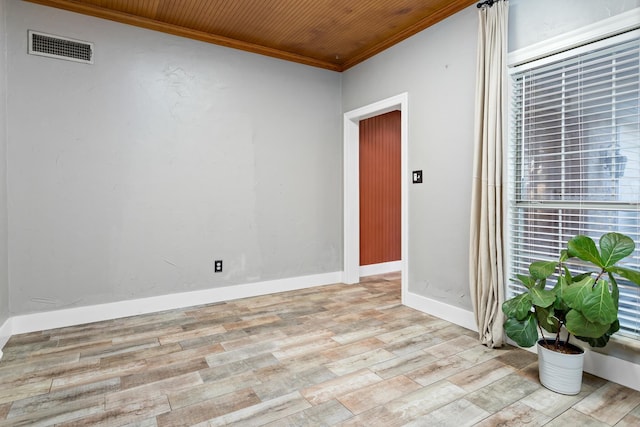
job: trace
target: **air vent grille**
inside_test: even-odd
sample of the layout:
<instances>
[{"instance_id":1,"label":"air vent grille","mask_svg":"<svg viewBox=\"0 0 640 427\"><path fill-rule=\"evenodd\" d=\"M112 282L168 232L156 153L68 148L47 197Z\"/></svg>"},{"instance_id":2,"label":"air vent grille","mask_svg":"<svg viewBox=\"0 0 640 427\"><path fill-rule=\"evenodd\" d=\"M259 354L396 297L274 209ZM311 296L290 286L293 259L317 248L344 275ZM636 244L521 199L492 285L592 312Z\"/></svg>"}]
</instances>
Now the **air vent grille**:
<instances>
[{"instance_id":1,"label":"air vent grille","mask_svg":"<svg viewBox=\"0 0 640 427\"><path fill-rule=\"evenodd\" d=\"M42 33L29 31L29 52L30 54L43 56L84 63L93 63L93 44L86 42L71 39Z\"/></svg>"}]
</instances>

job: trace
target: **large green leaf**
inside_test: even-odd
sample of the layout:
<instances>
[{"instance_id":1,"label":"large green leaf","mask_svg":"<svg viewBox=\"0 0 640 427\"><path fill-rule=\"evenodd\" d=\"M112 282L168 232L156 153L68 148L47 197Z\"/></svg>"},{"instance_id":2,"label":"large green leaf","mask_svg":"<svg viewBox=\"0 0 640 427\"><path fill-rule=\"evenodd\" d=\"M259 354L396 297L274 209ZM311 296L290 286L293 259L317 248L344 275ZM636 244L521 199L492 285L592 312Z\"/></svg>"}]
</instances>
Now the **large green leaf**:
<instances>
[{"instance_id":1,"label":"large green leaf","mask_svg":"<svg viewBox=\"0 0 640 427\"><path fill-rule=\"evenodd\" d=\"M566 302L568 306L574 309L582 311L585 298L592 293L592 288L594 284L595 280L589 276L580 281L567 285L561 286L562 293L562 297Z\"/></svg>"},{"instance_id":2,"label":"large green leaf","mask_svg":"<svg viewBox=\"0 0 640 427\"><path fill-rule=\"evenodd\" d=\"M563 266L564 274L562 277L563 277L567 284L571 284L573 281L570 270L565 266Z\"/></svg>"},{"instance_id":3,"label":"large green leaf","mask_svg":"<svg viewBox=\"0 0 640 427\"><path fill-rule=\"evenodd\" d=\"M523 320L518 320L514 318L509 318L504 324L504 328L506 335L522 347L531 347L537 342L538 336L536 326L536 321L532 313L531 313Z\"/></svg>"},{"instance_id":4,"label":"large green leaf","mask_svg":"<svg viewBox=\"0 0 640 427\"><path fill-rule=\"evenodd\" d=\"M614 265L621 260L632 254L635 248L635 243L630 237L617 233L607 233L600 238L601 259L604 265L600 266L606 269Z\"/></svg>"},{"instance_id":5,"label":"large green leaf","mask_svg":"<svg viewBox=\"0 0 640 427\"><path fill-rule=\"evenodd\" d=\"M597 282L589 294L585 295L582 305L581 311L585 318L592 322L603 324L610 324L616 321L618 311L611 294L609 290L609 284L606 280L602 279Z\"/></svg>"},{"instance_id":6,"label":"large green leaf","mask_svg":"<svg viewBox=\"0 0 640 427\"><path fill-rule=\"evenodd\" d=\"M587 277L589 277L598 272L592 271L590 272L588 272L582 273L572 277L570 282L568 283L574 282L578 282L582 280Z\"/></svg>"},{"instance_id":7,"label":"large green leaf","mask_svg":"<svg viewBox=\"0 0 640 427\"><path fill-rule=\"evenodd\" d=\"M594 323L585 318L578 310L570 310L567 314L565 327L572 335L589 338L598 338L605 334L609 330L611 325L609 323L605 324Z\"/></svg>"},{"instance_id":8,"label":"large green leaf","mask_svg":"<svg viewBox=\"0 0 640 427\"><path fill-rule=\"evenodd\" d=\"M557 333L560 327L558 319L554 317L554 308L541 308L539 307L535 310L535 314L539 325L547 331L551 333Z\"/></svg>"},{"instance_id":9,"label":"large green leaf","mask_svg":"<svg viewBox=\"0 0 640 427\"><path fill-rule=\"evenodd\" d=\"M565 294L570 282L565 276L560 276L556 284L556 285L553 289L556 295L556 300L554 303L553 307L555 311L560 311L565 312L569 310L569 308L565 300Z\"/></svg>"},{"instance_id":10,"label":"large green leaf","mask_svg":"<svg viewBox=\"0 0 640 427\"><path fill-rule=\"evenodd\" d=\"M530 275L534 278L538 280L545 279L553 274L558 264L556 261L536 261L530 264L529 269Z\"/></svg>"},{"instance_id":11,"label":"large green leaf","mask_svg":"<svg viewBox=\"0 0 640 427\"><path fill-rule=\"evenodd\" d=\"M545 308L549 307L555 302L556 298L555 292L551 290L539 289L535 287L529 290L531 296L531 300L534 305Z\"/></svg>"},{"instance_id":12,"label":"large green leaf","mask_svg":"<svg viewBox=\"0 0 640 427\"><path fill-rule=\"evenodd\" d=\"M581 259L592 263L602 268L604 266L597 248L593 240L587 236L581 235L577 235L568 241L567 245L569 257L577 257Z\"/></svg>"},{"instance_id":13,"label":"large green leaf","mask_svg":"<svg viewBox=\"0 0 640 427\"><path fill-rule=\"evenodd\" d=\"M583 337L577 336L577 338L588 343L592 347L596 348L597 347L605 347L607 344L611 336L617 332L620 328L619 321L616 320L611 326L609 330L603 335L597 338L593 338Z\"/></svg>"},{"instance_id":14,"label":"large green leaf","mask_svg":"<svg viewBox=\"0 0 640 427\"><path fill-rule=\"evenodd\" d=\"M527 276L520 274L516 274L517 280L518 281L524 285L527 289L529 289L535 285L536 281L533 277ZM512 281L516 281L514 280L512 279Z\"/></svg>"},{"instance_id":15,"label":"large green leaf","mask_svg":"<svg viewBox=\"0 0 640 427\"><path fill-rule=\"evenodd\" d=\"M608 268L608 272L613 272L639 286L640 286L640 272L622 267L613 266Z\"/></svg>"},{"instance_id":16,"label":"large green leaf","mask_svg":"<svg viewBox=\"0 0 640 427\"><path fill-rule=\"evenodd\" d=\"M524 293L505 301L502 306L503 313L508 317L515 318L519 320L523 320L530 313L532 306L532 300L530 294Z\"/></svg>"}]
</instances>

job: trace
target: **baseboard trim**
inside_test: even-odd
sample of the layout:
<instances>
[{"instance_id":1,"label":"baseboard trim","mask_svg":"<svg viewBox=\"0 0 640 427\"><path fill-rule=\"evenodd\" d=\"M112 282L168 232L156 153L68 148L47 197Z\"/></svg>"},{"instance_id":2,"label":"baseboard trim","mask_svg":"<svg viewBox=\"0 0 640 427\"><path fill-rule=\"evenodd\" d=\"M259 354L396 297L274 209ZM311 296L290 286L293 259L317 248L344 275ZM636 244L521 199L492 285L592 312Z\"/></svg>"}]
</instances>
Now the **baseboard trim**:
<instances>
[{"instance_id":1,"label":"baseboard trim","mask_svg":"<svg viewBox=\"0 0 640 427\"><path fill-rule=\"evenodd\" d=\"M407 292L403 297L402 303L407 306L447 321L477 332L477 328L473 312L432 299L411 292Z\"/></svg>"},{"instance_id":2,"label":"baseboard trim","mask_svg":"<svg viewBox=\"0 0 640 427\"><path fill-rule=\"evenodd\" d=\"M2 349L8 341L11 336L11 318L8 318L0 327L0 360L2 359L2 355L3 355Z\"/></svg>"},{"instance_id":3,"label":"baseboard trim","mask_svg":"<svg viewBox=\"0 0 640 427\"><path fill-rule=\"evenodd\" d=\"M585 348L585 357L583 371L633 389L640 392L640 365L612 356L605 355Z\"/></svg>"},{"instance_id":4,"label":"baseboard trim","mask_svg":"<svg viewBox=\"0 0 640 427\"><path fill-rule=\"evenodd\" d=\"M389 262L360 266L359 273L360 277L364 277L383 274L401 271L402 267L402 261L392 261Z\"/></svg>"},{"instance_id":5,"label":"baseboard trim","mask_svg":"<svg viewBox=\"0 0 640 427\"><path fill-rule=\"evenodd\" d=\"M328 273L274 280L166 295L116 302L38 313L14 316L8 320L0 331L0 337L4 336L5 328L8 322L8 336L17 334L45 330L125 317L199 305L251 297L338 283L342 282L342 272Z\"/></svg>"}]
</instances>

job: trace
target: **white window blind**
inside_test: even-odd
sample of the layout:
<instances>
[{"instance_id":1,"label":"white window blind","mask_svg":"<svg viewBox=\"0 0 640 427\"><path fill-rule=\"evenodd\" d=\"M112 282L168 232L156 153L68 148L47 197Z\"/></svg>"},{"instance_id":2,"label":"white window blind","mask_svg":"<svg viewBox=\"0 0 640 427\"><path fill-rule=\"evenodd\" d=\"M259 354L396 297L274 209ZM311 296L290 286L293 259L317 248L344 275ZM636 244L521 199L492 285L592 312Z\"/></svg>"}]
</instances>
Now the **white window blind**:
<instances>
[{"instance_id":1,"label":"white window blind","mask_svg":"<svg viewBox=\"0 0 640 427\"><path fill-rule=\"evenodd\" d=\"M636 252L623 263L629 268L640 268L640 33L636 30L512 69L512 91L510 149L510 201L509 205L510 241L510 278L517 273L526 274L529 263L536 260L557 260L559 250L566 247L566 242L575 234L585 234L597 240L605 232L616 231L627 235L636 241ZM620 280L620 310L621 334L640 339L640 289ZM509 283L508 295L523 291L515 283ZM572 265L571 269L580 270L580 265Z\"/></svg>"}]
</instances>

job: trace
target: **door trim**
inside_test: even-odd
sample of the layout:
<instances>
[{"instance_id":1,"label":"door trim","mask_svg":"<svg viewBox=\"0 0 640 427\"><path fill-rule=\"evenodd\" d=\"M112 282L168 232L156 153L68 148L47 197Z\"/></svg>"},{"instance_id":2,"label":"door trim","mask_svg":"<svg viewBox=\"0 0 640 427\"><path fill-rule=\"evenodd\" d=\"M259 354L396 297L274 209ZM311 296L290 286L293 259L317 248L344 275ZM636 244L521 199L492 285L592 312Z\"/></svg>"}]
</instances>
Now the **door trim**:
<instances>
[{"instance_id":1,"label":"door trim","mask_svg":"<svg viewBox=\"0 0 640 427\"><path fill-rule=\"evenodd\" d=\"M408 179L409 175L408 168L408 93L406 92L344 113L344 135L343 139L344 163L344 260L343 282L349 284L357 283L360 279L359 250L359 121L395 110L401 110L401 275L401 288L403 304L408 286Z\"/></svg>"}]
</instances>

